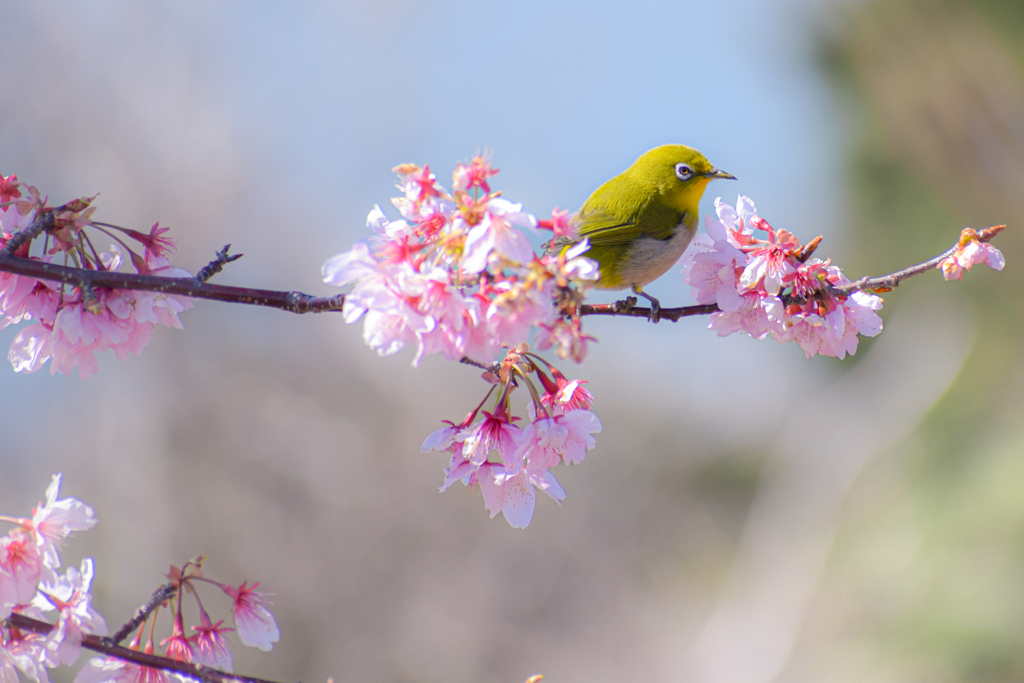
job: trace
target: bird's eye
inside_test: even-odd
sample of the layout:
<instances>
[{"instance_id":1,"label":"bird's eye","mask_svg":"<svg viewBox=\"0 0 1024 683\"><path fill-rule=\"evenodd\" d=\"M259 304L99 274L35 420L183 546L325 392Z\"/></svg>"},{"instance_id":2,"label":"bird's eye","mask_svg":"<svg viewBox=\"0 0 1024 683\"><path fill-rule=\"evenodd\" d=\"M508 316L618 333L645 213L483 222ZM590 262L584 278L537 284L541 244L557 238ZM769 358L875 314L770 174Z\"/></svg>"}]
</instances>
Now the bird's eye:
<instances>
[{"instance_id":1,"label":"bird's eye","mask_svg":"<svg viewBox=\"0 0 1024 683\"><path fill-rule=\"evenodd\" d=\"M675 165L675 173L678 178L683 181L689 180L693 175L693 169L688 165L684 163L680 163Z\"/></svg>"}]
</instances>

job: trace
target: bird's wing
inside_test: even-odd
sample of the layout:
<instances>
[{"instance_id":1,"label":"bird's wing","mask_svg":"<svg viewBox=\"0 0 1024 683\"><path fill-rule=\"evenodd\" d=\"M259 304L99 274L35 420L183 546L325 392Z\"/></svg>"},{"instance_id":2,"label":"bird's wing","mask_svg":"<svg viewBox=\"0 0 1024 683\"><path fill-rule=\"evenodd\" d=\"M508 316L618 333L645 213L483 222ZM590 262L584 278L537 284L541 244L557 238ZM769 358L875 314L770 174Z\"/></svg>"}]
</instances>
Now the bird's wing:
<instances>
[{"instance_id":1,"label":"bird's wing","mask_svg":"<svg viewBox=\"0 0 1024 683\"><path fill-rule=\"evenodd\" d=\"M638 225L634 220L624 220L604 211L596 210L578 214L576 223L579 236L588 238L593 246L602 246L625 245L630 243L642 234Z\"/></svg>"}]
</instances>

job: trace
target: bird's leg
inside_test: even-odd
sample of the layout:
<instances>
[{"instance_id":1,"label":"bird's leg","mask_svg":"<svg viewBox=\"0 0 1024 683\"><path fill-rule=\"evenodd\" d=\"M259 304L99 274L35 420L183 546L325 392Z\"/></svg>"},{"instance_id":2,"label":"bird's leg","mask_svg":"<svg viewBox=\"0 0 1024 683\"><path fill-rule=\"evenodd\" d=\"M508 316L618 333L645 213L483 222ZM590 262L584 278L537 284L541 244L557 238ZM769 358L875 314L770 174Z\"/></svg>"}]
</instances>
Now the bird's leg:
<instances>
[{"instance_id":1,"label":"bird's leg","mask_svg":"<svg viewBox=\"0 0 1024 683\"><path fill-rule=\"evenodd\" d=\"M651 305L651 310L648 319L653 323L659 322L660 318L660 303L658 299L643 292L640 287L634 286L633 291L638 295L643 297L649 301Z\"/></svg>"}]
</instances>

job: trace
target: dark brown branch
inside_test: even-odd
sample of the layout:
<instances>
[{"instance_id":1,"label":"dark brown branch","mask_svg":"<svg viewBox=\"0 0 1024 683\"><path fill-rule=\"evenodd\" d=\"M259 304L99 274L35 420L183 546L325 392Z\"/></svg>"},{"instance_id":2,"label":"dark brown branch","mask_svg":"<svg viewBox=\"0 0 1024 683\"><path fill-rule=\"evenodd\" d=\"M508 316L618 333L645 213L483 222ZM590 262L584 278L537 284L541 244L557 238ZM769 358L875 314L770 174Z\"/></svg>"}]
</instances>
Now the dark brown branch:
<instances>
[{"instance_id":1,"label":"dark brown branch","mask_svg":"<svg viewBox=\"0 0 1024 683\"><path fill-rule=\"evenodd\" d=\"M200 666L157 655L148 654L110 643L109 639L93 635L83 635L82 647L139 665L167 671L172 671L208 683L239 681L246 683L276 683L269 680L235 674L204 666ZM53 629L52 624L15 613L10 615L6 621L9 626L22 630L45 635Z\"/></svg>"},{"instance_id":2,"label":"dark brown branch","mask_svg":"<svg viewBox=\"0 0 1024 683\"><path fill-rule=\"evenodd\" d=\"M607 304L585 304L580 306L579 315L596 315L619 316L650 318L651 308L635 306L636 297L630 297L625 300ZM721 311L716 304L708 304L669 308L660 308L660 319L675 322L682 318L699 315L705 315ZM629 305L632 301L634 305Z\"/></svg>"},{"instance_id":3,"label":"dark brown branch","mask_svg":"<svg viewBox=\"0 0 1024 683\"><path fill-rule=\"evenodd\" d=\"M221 267L239 256L227 257L227 248L217 253L217 259L202 270L197 278L168 278L156 276L75 268L12 256L11 252L30 238L42 232L54 220L51 212L44 212L27 228L10 239L0 253L0 272L9 272L38 279L69 284L85 289L98 287L160 292L196 298L270 307L296 313L335 311L342 310L345 294L328 297L315 297L302 293L213 285L201 280L200 276L212 276ZM856 291L889 291L906 279L933 270L960 247L959 243L926 262L884 276L873 278L866 277L844 286L832 289L834 295L844 296ZM636 306L636 297L629 298L609 304L584 304L579 307L579 315L599 315L650 318L650 308ZM685 317L710 314L720 310L715 304L661 308L660 317L674 322ZM1006 226L994 226L977 232L978 241L988 242ZM816 247L819 240L813 240L807 247Z\"/></svg>"},{"instance_id":4,"label":"dark brown branch","mask_svg":"<svg viewBox=\"0 0 1024 683\"><path fill-rule=\"evenodd\" d=\"M315 297L303 293L256 289L209 284L192 278L169 278L151 275L81 269L42 262L37 260L16 257L0 252L0 271L13 273L42 280L73 285L77 287L111 288L158 292L185 296L193 298L271 307L299 314L305 313L341 310L344 302L344 294L327 297Z\"/></svg>"},{"instance_id":5,"label":"dark brown branch","mask_svg":"<svg viewBox=\"0 0 1024 683\"><path fill-rule=\"evenodd\" d=\"M170 582L157 589L147 603L139 608L130 620L123 625L109 640L111 644L118 645L142 624L155 609L161 604L173 596L178 588L174 583Z\"/></svg>"},{"instance_id":6,"label":"dark brown branch","mask_svg":"<svg viewBox=\"0 0 1024 683\"><path fill-rule=\"evenodd\" d=\"M13 235L0 250L0 254L7 256L13 256L19 248L44 232L52 229L54 224L54 218L55 210L39 210L31 224L21 231Z\"/></svg>"},{"instance_id":7,"label":"dark brown branch","mask_svg":"<svg viewBox=\"0 0 1024 683\"><path fill-rule=\"evenodd\" d=\"M222 250L215 252L216 258L203 268L199 272L194 278L201 282L207 282L215 275L223 270L223 266L241 258L244 254L227 255L231 245L227 244Z\"/></svg>"}]
</instances>

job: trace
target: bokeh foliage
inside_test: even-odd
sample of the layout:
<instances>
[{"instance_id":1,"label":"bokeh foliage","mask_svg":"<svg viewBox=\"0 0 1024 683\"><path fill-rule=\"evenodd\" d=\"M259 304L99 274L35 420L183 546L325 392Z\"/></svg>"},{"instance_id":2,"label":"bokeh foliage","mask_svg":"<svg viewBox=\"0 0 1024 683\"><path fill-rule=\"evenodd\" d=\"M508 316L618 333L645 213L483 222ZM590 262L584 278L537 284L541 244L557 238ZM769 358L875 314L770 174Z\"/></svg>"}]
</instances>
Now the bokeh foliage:
<instances>
[{"instance_id":1,"label":"bokeh foliage","mask_svg":"<svg viewBox=\"0 0 1024 683\"><path fill-rule=\"evenodd\" d=\"M946 247L953 226L1010 225L998 242L1009 264L1001 276L972 271L958 288L974 310L977 333L971 353L946 395L900 446L866 472L847 504L847 521L832 554L812 620L800 652L828 668L806 665L821 680L1011 681L1024 679L1024 433L1020 419L1024 309L1021 300L1024 202L1024 5L997 0L922 2L910 0L881 0L846 9L822 45L821 61L857 126L848 165L856 254L848 270L874 272L909 263ZM914 286L935 289L944 284L936 276ZM889 296L886 309L899 311L901 296Z\"/></svg>"}]
</instances>

